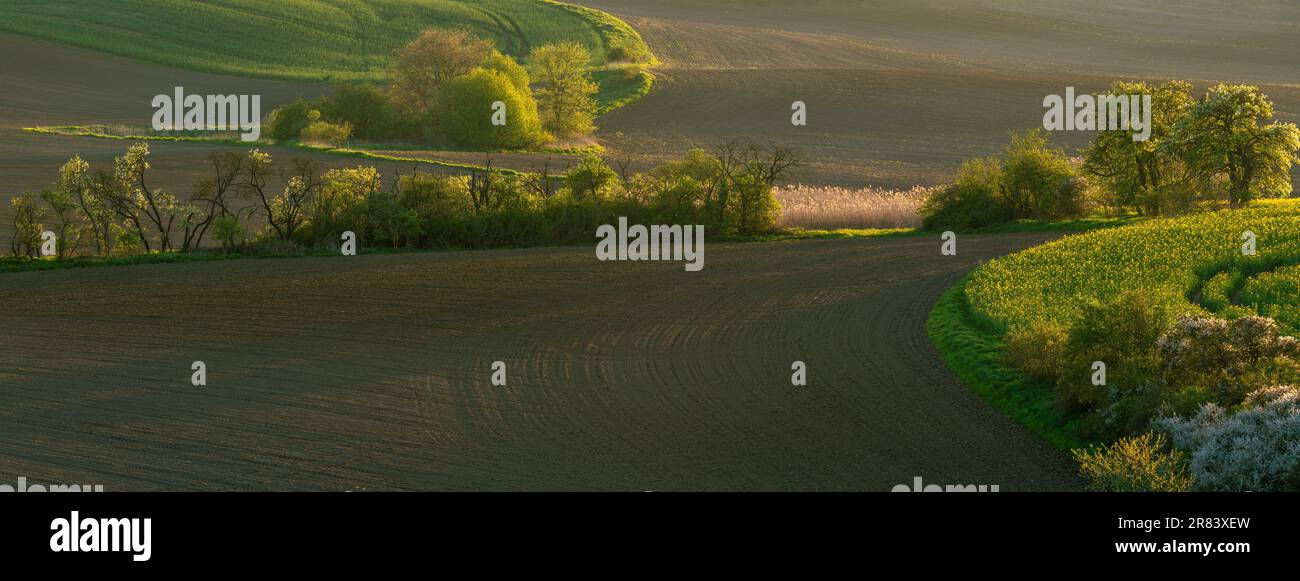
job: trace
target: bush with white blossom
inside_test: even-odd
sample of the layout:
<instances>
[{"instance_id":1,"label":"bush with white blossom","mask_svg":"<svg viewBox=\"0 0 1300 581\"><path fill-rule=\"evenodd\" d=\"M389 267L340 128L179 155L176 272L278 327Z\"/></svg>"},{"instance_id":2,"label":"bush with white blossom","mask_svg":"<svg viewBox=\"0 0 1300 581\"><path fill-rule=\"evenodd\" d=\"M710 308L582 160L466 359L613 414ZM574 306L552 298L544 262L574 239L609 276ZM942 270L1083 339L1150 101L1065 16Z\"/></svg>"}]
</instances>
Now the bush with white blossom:
<instances>
[{"instance_id":1,"label":"bush with white blossom","mask_svg":"<svg viewBox=\"0 0 1300 581\"><path fill-rule=\"evenodd\" d=\"M1249 393L1235 413L1214 403L1205 404L1197 414L1189 418L1167 417L1156 421L1157 426L1168 432L1176 447L1188 453L1190 468L1199 489L1218 491L1261 491L1300 490L1300 388L1286 385L1265 388Z\"/></svg>"}]
</instances>

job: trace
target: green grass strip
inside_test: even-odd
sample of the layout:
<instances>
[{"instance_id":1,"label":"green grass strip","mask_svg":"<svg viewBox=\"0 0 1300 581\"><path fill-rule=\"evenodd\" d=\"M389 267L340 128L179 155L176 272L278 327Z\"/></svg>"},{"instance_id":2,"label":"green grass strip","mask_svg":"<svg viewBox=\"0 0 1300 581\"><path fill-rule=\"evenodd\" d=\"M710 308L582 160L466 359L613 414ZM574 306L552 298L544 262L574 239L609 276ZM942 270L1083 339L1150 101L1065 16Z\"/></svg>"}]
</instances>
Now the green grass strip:
<instances>
[{"instance_id":1,"label":"green grass strip","mask_svg":"<svg viewBox=\"0 0 1300 581\"><path fill-rule=\"evenodd\" d=\"M946 364L962 382L969 386L983 399L1002 413L1026 426L1062 450L1084 447L1087 443L1069 434L1068 427L1054 407L1054 396L1051 388L1003 365L1001 359L1001 341L997 336L979 329L971 319L965 303L965 288L969 274L942 295L927 321L927 332Z\"/></svg>"}]
</instances>

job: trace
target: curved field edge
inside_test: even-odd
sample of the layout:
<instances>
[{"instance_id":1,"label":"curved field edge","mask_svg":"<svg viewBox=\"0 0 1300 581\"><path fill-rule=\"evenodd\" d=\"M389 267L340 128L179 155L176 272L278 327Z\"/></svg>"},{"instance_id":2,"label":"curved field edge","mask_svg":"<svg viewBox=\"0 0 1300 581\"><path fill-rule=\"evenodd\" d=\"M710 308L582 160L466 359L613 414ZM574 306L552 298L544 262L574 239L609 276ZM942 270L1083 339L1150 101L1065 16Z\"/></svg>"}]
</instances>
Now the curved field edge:
<instances>
[{"instance_id":1,"label":"curved field edge","mask_svg":"<svg viewBox=\"0 0 1300 581\"><path fill-rule=\"evenodd\" d=\"M427 26L464 26L494 40L501 51L521 60L533 45L570 39L585 45L592 51L601 114L625 106L648 93L655 78L645 68L659 62L646 42L629 24L602 10L550 0L509 0L412 2L408 0L347 0L344 7L320 0L291 0L281 3L251 4L240 0L206 3L171 0L156 3L108 1L28 3L0 0L0 33L12 33L157 64L208 73L292 81L385 81L390 57ZM281 55L269 60L267 54Z\"/></svg>"},{"instance_id":2,"label":"curved field edge","mask_svg":"<svg viewBox=\"0 0 1300 581\"><path fill-rule=\"evenodd\" d=\"M1293 278L1300 267L1300 251L1295 255L1277 255L1249 263L1231 263L1207 274L1189 298L1192 302L1208 311L1230 318L1239 316L1258 315L1273 318L1279 323L1283 332L1290 334L1300 333L1300 303L1287 303L1280 301L1284 293L1263 293L1268 296L1257 296L1262 286L1285 280L1289 272ZM1300 300L1300 293L1294 293L1294 282L1286 290L1292 300Z\"/></svg>"},{"instance_id":3,"label":"curved field edge","mask_svg":"<svg viewBox=\"0 0 1300 581\"><path fill-rule=\"evenodd\" d=\"M381 153L370 148L318 146L299 142L243 141L237 138L205 137L165 135L115 135L96 130L88 126L39 126L35 127L24 127L23 131L41 135L91 138L124 141L152 141L194 143L235 146L254 148L270 148L293 149L334 156L419 164L455 170L470 171L488 171L487 166L438 159ZM599 154L604 152L604 148L598 145L581 148L566 149L558 148L545 148L533 150L472 151L476 153L513 153L569 155L574 156L589 153ZM495 167L491 170L515 176L524 172L509 168ZM383 147L383 151L400 150L400 147ZM411 151L438 153L427 150L412 149Z\"/></svg>"},{"instance_id":4,"label":"curved field edge","mask_svg":"<svg viewBox=\"0 0 1300 581\"><path fill-rule=\"evenodd\" d=\"M657 65L659 61L640 34L626 22L607 12L594 8L552 0L536 0L542 3L558 7L580 15L593 25L604 43L605 53L609 54L617 47L623 47L628 53L630 64Z\"/></svg>"},{"instance_id":5,"label":"curved field edge","mask_svg":"<svg viewBox=\"0 0 1300 581\"><path fill-rule=\"evenodd\" d=\"M344 257L337 252L330 250L302 249L287 251L263 252L256 251L224 253L207 248L187 253L174 252L105 257L82 256L60 260L50 258L30 259L19 259L0 254L0 275L14 273L153 264L292 258L323 258ZM849 229L827 230L789 229L774 233L746 236L731 235L716 238L709 241L720 243L777 243L810 240L828 240L876 238L919 235L917 231L909 229ZM497 246L474 248L453 246L429 248L400 248L378 247L358 249L358 256L420 253L475 252L585 246L581 244L553 243L537 245Z\"/></svg>"},{"instance_id":6,"label":"curved field edge","mask_svg":"<svg viewBox=\"0 0 1300 581\"><path fill-rule=\"evenodd\" d=\"M652 72L643 66L637 65L630 65L626 67L607 68L595 71L592 76L599 88L595 98L598 106L597 115L604 115L633 103L649 94L653 88L656 78Z\"/></svg>"},{"instance_id":7,"label":"curved field edge","mask_svg":"<svg viewBox=\"0 0 1300 581\"><path fill-rule=\"evenodd\" d=\"M1300 200L1270 200L1244 210L1225 210L1164 219L1145 220L1119 228L1107 228L1067 237L992 260L967 275L944 293L926 323L929 335L947 366L992 406L1065 450L1098 442L1080 441L1070 423L1055 409L1053 388L1003 364L1001 338L1009 327L1038 320L1072 324L1082 301L1092 299L1107 300L1126 290L1142 290L1185 313L1215 313L1229 316L1255 313L1235 305L1228 299L1247 277L1300 262ZM1248 229L1259 235L1258 254L1242 256L1240 235ZM981 298L986 300L981 310L970 303Z\"/></svg>"},{"instance_id":8,"label":"curved field edge","mask_svg":"<svg viewBox=\"0 0 1300 581\"><path fill-rule=\"evenodd\" d=\"M622 47L627 53L629 63L622 65L614 65L607 62L605 67L594 72L592 76L599 88L596 98L598 105L597 115L603 115L626 106L649 94L653 88L655 76L646 68L659 64L659 60L640 34L629 24L611 14L598 9L552 0L536 0L543 3L570 11L581 16L595 28L604 46L604 54L608 55L618 47Z\"/></svg>"},{"instance_id":9,"label":"curved field edge","mask_svg":"<svg viewBox=\"0 0 1300 581\"><path fill-rule=\"evenodd\" d=\"M1001 340L997 335L980 329L971 316L965 298L966 284L972 275L968 274L942 295L927 319L927 332L945 364L958 378L998 411L1027 427L1062 450L1078 448L1088 444L1068 434L1067 426L1054 408L1052 388L1003 365L1001 361Z\"/></svg>"}]
</instances>

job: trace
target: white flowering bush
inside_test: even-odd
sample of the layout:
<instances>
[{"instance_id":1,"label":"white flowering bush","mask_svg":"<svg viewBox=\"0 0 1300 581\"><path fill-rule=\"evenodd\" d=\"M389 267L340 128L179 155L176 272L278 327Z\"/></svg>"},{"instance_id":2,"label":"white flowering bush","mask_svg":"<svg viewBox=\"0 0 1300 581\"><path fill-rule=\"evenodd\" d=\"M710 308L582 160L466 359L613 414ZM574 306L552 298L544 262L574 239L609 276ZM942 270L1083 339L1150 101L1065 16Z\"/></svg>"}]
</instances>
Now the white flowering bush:
<instances>
[{"instance_id":1,"label":"white flowering bush","mask_svg":"<svg viewBox=\"0 0 1300 581\"><path fill-rule=\"evenodd\" d=\"M1228 321L1221 318L1194 316L1181 316L1159 340L1157 346L1171 367L1209 366L1239 368L1251 365L1266 357L1291 355L1294 338L1278 336L1278 324L1273 320L1265 317L1247 316Z\"/></svg>"},{"instance_id":2,"label":"white flowering bush","mask_svg":"<svg viewBox=\"0 0 1300 581\"><path fill-rule=\"evenodd\" d=\"M1300 389L1287 385L1265 388L1252 392L1244 400L1240 410L1234 413L1214 403L1205 404L1198 413L1190 418L1168 417L1157 420L1156 425L1168 433L1176 447L1188 453L1190 468L1199 489L1218 491L1271 491L1300 489Z\"/></svg>"},{"instance_id":3,"label":"white flowering bush","mask_svg":"<svg viewBox=\"0 0 1300 581\"><path fill-rule=\"evenodd\" d=\"M1294 359L1297 354L1295 338L1279 335L1279 325L1272 319L1256 316L1246 316L1229 321L1220 318L1191 315L1179 318L1158 341L1156 346L1164 363L1166 381L1177 386L1195 386L1207 389L1215 396L1214 402L1222 406L1233 406L1241 402L1247 394L1261 386L1291 382L1294 365L1282 359Z\"/></svg>"}]
</instances>

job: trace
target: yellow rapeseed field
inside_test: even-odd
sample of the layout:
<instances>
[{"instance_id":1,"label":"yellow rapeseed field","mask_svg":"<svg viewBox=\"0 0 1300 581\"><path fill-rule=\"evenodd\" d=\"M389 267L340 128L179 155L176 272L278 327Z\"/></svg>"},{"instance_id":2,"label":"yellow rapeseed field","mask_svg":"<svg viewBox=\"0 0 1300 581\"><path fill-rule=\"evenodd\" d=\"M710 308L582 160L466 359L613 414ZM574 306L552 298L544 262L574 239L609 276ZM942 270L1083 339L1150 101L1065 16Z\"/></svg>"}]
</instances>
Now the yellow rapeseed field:
<instances>
[{"instance_id":1,"label":"yellow rapeseed field","mask_svg":"<svg viewBox=\"0 0 1300 581\"><path fill-rule=\"evenodd\" d=\"M1271 272L1263 273L1246 281L1240 293L1240 303L1252 309L1259 314L1276 319L1286 332L1293 333L1300 332L1300 266L1294 265L1281 268Z\"/></svg>"},{"instance_id":2,"label":"yellow rapeseed field","mask_svg":"<svg viewBox=\"0 0 1300 581\"><path fill-rule=\"evenodd\" d=\"M1227 272L1260 273L1285 265L1300 263L1300 200L1261 201L1246 209L1209 212L1075 235L991 262L977 270L966 285L965 297L975 320L999 330L1039 320L1071 324L1086 300L1107 300L1124 291L1138 289L1189 312L1203 309L1194 300L1204 281L1214 279L1220 289ZM1247 231L1254 235L1255 255L1243 254ZM1269 300L1298 304L1300 296L1281 297L1274 293Z\"/></svg>"}]
</instances>

